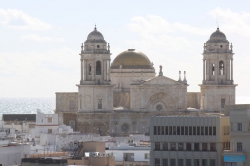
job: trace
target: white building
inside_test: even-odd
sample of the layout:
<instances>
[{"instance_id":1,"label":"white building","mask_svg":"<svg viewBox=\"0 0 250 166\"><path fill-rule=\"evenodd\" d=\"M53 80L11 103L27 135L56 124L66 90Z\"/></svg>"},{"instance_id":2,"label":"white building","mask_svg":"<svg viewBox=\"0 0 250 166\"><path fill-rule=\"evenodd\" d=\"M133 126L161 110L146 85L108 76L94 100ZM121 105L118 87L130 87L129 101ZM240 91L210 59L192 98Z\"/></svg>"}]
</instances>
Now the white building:
<instances>
[{"instance_id":1,"label":"white building","mask_svg":"<svg viewBox=\"0 0 250 166\"><path fill-rule=\"evenodd\" d=\"M250 164L250 157L249 159L250 153L250 105L248 104L243 104L241 105L233 105L227 106L227 109L230 113L230 143L230 150L224 150L223 156L224 158L225 165L223 166L249 166Z\"/></svg>"},{"instance_id":2,"label":"white building","mask_svg":"<svg viewBox=\"0 0 250 166\"><path fill-rule=\"evenodd\" d=\"M224 149L229 147L229 117L217 114L218 115L211 115L183 116L165 116L151 117L150 122L150 139L151 143L150 160L150 166L164 166L166 165L171 166L219 166L223 165L223 159L222 155Z\"/></svg>"}]
</instances>

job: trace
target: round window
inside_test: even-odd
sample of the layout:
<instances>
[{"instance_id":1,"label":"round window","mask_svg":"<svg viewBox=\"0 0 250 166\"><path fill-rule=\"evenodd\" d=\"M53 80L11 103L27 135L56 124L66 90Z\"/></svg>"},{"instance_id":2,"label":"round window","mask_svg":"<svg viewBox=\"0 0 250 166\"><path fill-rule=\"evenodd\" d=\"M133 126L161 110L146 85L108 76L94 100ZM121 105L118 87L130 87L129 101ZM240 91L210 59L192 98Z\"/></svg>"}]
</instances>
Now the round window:
<instances>
[{"instance_id":1,"label":"round window","mask_svg":"<svg viewBox=\"0 0 250 166\"><path fill-rule=\"evenodd\" d=\"M125 123L121 126L121 128L123 132L128 132L129 128L129 124Z\"/></svg>"},{"instance_id":2,"label":"round window","mask_svg":"<svg viewBox=\"0 0 250 166\"><path fill-rule=\"evenodd\" d=\"M158 111L162 110L162 105L158 104L156 107L156 108Z\"/></svg>"},{"instance_id":3,"label":"round window","mask_svg":"<svg viewBox=\"0 0 250 166\"><path fill-rule=\"evenodd\" d=\"M97 45L97 48L99 48L99 45Z\"/></svg>"}]
</instances>

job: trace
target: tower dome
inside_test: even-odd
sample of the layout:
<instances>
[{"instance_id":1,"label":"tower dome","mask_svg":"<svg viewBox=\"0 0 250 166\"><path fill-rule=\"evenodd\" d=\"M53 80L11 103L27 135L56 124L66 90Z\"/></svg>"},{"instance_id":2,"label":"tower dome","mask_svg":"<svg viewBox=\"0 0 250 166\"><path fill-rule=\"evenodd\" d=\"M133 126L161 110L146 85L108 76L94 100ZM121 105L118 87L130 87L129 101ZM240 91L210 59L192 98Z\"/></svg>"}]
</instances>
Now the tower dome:
<instances>
[{"instance_id":1,"label":"tower dome","mask_svg":"<svg viewBox=\"0 0 250 166\"><path fill-rule=\"evenodd\" d=\"M97 41L95 42L105 41L103 35L98 31L97 30L96 26L93 31L90 33L89 34L87 38L86 42L90 42Z\"/></svg>"},{"instance_id":2,"label":"tower dome","mask_svg":"<svg viewBox=\"0 0 250 166\"><path fill-rule=\"evenodd\" d=\"M128 49L128 50L121 53L115 58L111 66L112 69L119 69L121 65L122 69L153 69L153 67L149 59L146 55L141 52L137 51L134 50L136 49Z\"/></svg>"},{"instance_id":3,"label":"tower dome","mask_svg":"<svg viewBox=\"0 0 250 166\"><path fill-rule=\"evenodd\" d=\"M206 42L209 43L229 43L227 39L226 40L226 35L222 32L218 29L220 28L217 28L217 30L211 34L210 39Z\"/></svg>"}]
</instances>

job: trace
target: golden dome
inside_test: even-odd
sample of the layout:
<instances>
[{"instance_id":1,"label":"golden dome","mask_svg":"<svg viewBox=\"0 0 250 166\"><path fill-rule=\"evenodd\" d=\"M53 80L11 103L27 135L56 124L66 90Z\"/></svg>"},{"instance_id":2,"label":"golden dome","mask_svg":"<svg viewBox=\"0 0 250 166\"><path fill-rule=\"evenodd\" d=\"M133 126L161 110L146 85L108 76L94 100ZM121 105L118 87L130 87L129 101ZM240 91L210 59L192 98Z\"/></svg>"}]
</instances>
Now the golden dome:
<instances>
[{"instance_id":1,"label":"golden dome","mask_svg":"<svg viewBox=\"0 0 250 166\"><path fill-rule=\"evenodd\" d=\"M153 69L153 68L149 59L146 55L141 52L137 51L134 50L136 49L128 49L128 51L125 51L121 53L114 59L112 64L111 67L113 69L119 69L121 64L122 69Z\"/></svg>"}]
</instances>

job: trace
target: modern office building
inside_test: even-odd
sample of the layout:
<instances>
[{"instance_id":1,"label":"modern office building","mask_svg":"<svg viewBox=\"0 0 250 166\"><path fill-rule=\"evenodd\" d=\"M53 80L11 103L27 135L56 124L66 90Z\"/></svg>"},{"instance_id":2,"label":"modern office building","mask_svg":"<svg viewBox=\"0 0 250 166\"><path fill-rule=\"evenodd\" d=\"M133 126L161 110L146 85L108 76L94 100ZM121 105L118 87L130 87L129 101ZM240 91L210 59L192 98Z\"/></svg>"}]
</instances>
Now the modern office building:
<instances>
[{"instance_id":1,"label":"modern office building","mask_svg":"<svg viewBox=\"0 0 250 166\"><path fill-rule=\"evenodd\" d=\"M205 114L201 115L197 114L198 115L160 116L151 117L150 122L150 139L151 143L150 160L150 165L153 166L222 166L224 163L222 153L223 155L223 149L229 149L230 144L229 140L229 117L221 114Z\"/></svg>"}]
</instances>

